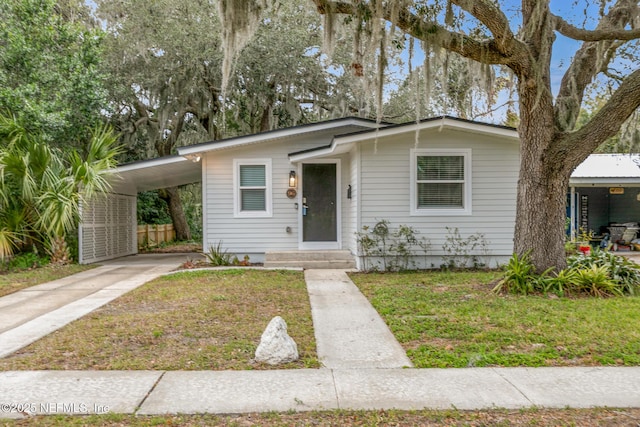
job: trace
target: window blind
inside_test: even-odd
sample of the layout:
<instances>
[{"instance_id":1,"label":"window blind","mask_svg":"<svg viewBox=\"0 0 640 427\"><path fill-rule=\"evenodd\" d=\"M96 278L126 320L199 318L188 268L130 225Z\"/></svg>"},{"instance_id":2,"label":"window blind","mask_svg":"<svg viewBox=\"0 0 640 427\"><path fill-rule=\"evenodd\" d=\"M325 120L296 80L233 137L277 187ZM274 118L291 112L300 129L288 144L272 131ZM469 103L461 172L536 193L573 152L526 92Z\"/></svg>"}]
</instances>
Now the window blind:
<instances>
[{"instance_id":1,"label":"window blind","mask_svg":"<svg viewBox=\"0 0 640 427\"><path fill-rule=\"evenodd\" d=\"M240 211L266 211L266 169L265 165L240 165L239 173L240 177Z\"/></svg>"},{"instance_id":2,"label":"window blind","mask_svg":"<svg viewBox=\"0 0 640 427\"><path fill-rule=\"evenodd\" d=\"M265 190L261 189L242 189L241 192L241 211L265 211L266 207Z\"/></svg>"},{"instance_id":3,"label":"window blind","mask_svg":"<svg viewBox=\"0 0 640 427\"><path fill-rule=\"evenodd\" d=\"M240 187L266 187L266 182L265 165L240 165Z\"/></svg>"},{"instance_id":4,"label":"window blind","mask_svg":"<svg viewBox=\"0 0 640 427\"><path fill-rule=\"evenodd\" d=\"M460 208L464 207L464 156L446 155L441 156L417 156L417 204L418 208Z\"/></svg>"},{"instance_id":5,"label":"window blind","mask_svg":"<svg viewBox=\"0 0 640 427\"><path fill-rule=\"evenodd\" d=\"M460 156L419 156L417 164L418 166L418 181L433 180L464 180L464 157Z\"/></svg>"}]
</instances>

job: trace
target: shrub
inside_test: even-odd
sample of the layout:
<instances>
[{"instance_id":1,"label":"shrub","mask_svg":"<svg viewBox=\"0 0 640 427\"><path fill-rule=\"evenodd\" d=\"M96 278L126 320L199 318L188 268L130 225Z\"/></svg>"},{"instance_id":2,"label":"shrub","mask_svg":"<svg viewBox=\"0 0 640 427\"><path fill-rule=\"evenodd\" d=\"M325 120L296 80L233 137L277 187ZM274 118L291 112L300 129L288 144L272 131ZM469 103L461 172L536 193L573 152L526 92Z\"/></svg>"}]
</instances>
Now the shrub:
<instances>
[{"instance_id":1,"label":"shrub","mask_svg":"<svg viewBox=\"0 0 640 427\"><path fill-rule=\"evenodd\" d=\"M564 296L566 293L571 292L573 284L575 281L577 273L575 269L564 269L560 271L552 273L553 275L543 276L539 278L540 290L545 293L553 293L559 296Z\"/></svg>"},{"instance_id":2,"label":"shrub","mask_svg":"<svg viewBox=\"0 0 640 427\"><path fill-rule=\"evenodd\" d=\"M566 269L556 272L550 269L540 274L536 274L527 254L521 257L514 254L505 268L505 272L503 278L494 289L495 292L509 292L519 294L529 294L537 292L546 293L556 293L559 297L569 293L584 294L599 297L640 294L640 266L626 258L607 252L595 250L588 255L576 255L568 258L568 265Z\"/></svg>"},{"instance_id":3,"label":"shrub","mask_svg":"<svg viewBox=\"0 0 640 427\"><path fill-rule=\"evenodd\" d=\"M520 257L515 252L510 259L508 264L504 268L504 276L493 289L494 292L507 292L519 294L530 294L537 290L538 278L535 274L534 266L530 261L529 252Z\"/></svg>"},{"instance_id":4,"label":"shrub","mask_svg":"<svg viewBox=\"0 0 640 427\"><path fill-rule=\"evenodd\" d=\"M606 266L600 266L593 264L588 268L583 268L575 270L575 276L573 280L573 285L576 291L599 297L609 296L622 295L622 291L614 281L609 277L610 269Z\"/></svg>"},{"instance_id":5,"label":"shrub","mask_svg":"<svg viewBox=\"0 0 640 427\"><path fill-rule=\"evenodd\" d=\"M381 262L383 271L404 271L409 269L412 257L420 252L426 257L430 249L430 242L426 237L418 238L419 231L410 226L400 225L394 231L389 221L384 219L377 222L373 227L363 226L362 231L355 234L363 262L363 271L377 270ZM369 259L373 257L379 258L377 265L373 265Z\"/></svg>"},{"instance_id":6,"label":"shrub","mask_svg":"<svg viewBox=\"0 0 640 427\"><path fill-rule=\"evenodd\" d=\"M489 245L483 233L476 233L464 238L460 235L458 228L453 228L446 226L447 234L445 238L445 242L442 247L444 254L443 259L444 263L440 267L444 269L457 269L470 267L477 268L486 267L486 262L482 259L489 255ZM480 257L476 254L480 252Z\"/></svg>"},{"instance_id":7,"label":"shrub","mask_svg":"<svg viewBox=\"0 0 640 427\"><path fill-rule=\"evenodd\" d=\"M20 270L40 267L45 265L49 263L49 257L40 257L37 253L31 252L26 252L18 255L13 258L10 263L11 268Z\"/></svg>"},{"instance_id":8,"label":"shrub","mask_svg":"<svg viewBox=\"0 0 640 427\"><path fill-rule=\"evenodd\" d=\"M610 252L598 250L593 250L589 256L572 256L568 258L568 268L572 269L589 268L593 265L601 267L607 266L610 278L620 289L623 294L634 295L640 294L640 265L624 257L616 255Z\"/></svg>"},{"instance_id":9,"label":"shrub","mask_svg":"<svg viewBox=\"0 0 640 427\"><path fill-rule=\"evenodd\" d=\"M232 264L232 255L228 253L227 249L222 250L222 240L215 246L210 246L209 252L205 253L204 255L213 266L228 266Z\"/></svg>"}]
</instances>

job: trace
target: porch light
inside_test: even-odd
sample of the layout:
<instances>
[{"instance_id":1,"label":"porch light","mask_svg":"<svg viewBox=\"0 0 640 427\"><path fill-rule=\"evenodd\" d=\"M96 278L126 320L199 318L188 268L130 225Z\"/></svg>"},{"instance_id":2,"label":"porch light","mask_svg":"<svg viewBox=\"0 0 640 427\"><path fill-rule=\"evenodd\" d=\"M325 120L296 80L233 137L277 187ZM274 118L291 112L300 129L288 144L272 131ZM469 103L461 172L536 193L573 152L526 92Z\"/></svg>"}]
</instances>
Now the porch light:
<instances>
[{"instance_id":1,"label":"porch light","mask_svg":"<svg viewBox=\"0 0 640 427\"><path fill-rule=\"evenodd\" d=\"M294 170L291 170L289 174L289 187L292 188L296 188L297 184L296 173Z\"/></svg>"},{"instance_id":2,"label":"porch light","mask_svg":"<svg viewBox=\"0 0 640 427\"><path fill-rule=\"evenodd\" d=\"M199 162L201 159L201 155L200 153L196 153L194 154L190 154L183 156L186 158L189 160L190 160L195 163Z\"/></svg>"}]
</instances>

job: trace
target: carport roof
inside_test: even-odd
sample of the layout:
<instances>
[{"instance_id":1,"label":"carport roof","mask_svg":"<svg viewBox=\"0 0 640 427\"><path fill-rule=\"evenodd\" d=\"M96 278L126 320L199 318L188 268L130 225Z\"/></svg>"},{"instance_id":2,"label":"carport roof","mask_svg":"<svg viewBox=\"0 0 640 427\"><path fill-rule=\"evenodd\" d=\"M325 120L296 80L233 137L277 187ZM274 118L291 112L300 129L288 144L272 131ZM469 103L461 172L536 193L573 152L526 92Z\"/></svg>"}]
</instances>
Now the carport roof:
<instances>
[{"instance_id":1,"label":"carport roof","mask_svg":"<svg viewBox=\"0 0 640 427\"><path fill-rule=\"evenodd\" d=\"M640 185L640 155L632 154L592 154L582 163L575 169L571 176L570 185L575 186L620 186L633 184Z\"/></svg>"},{"instance_id":2,"label":"carport roof","mask_svg":"<svg viewBox=\"0 0 640 427\"><path fill-rule=\"evenodd\" d=\"M200 182L202 177L201 166L200 162L195 162L180 156L167 156L159 158L131 163L120 166L115 170L112 181L113 191L117 193L134 195L140 192Z\"/></svg>"}]
</instances>

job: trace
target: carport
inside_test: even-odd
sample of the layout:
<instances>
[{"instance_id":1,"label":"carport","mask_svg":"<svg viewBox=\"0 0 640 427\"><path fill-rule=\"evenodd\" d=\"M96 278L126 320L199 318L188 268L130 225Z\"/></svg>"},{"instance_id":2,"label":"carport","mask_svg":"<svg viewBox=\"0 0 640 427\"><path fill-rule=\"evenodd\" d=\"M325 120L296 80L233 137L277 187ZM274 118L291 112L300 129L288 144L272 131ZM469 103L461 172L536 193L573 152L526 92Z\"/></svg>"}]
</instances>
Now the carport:
<instances>
[{"instance_id":1,"label":"carport","mask_svg":"<svg viewBox=\"0 0 640 427\"><path fill-rule=\"evenodd\" d=\"M79 262L83 264L96 262L137 253L137 192L147 191L201 182L202 174L198 156L191 159L179 156L168 156L160 158L131 163L120 166L112 173L112 192L104 196L100 196L81 207L81 221L79 227Z\"/></svg>"},{"instance_id":2,"label":"carport","mask_svg":"<svg viewBox=\"0 0 640 427\"><path fill-rule=\"evenodd\" d=\"M640 222L640 155L630 154L592 154L574 172L570 179L570 193L568 210L571 221L571 235L575 236L579 229L591 230L597 235L603 235L611 227L622 227Z\"/></svg>"}]
</instances>

